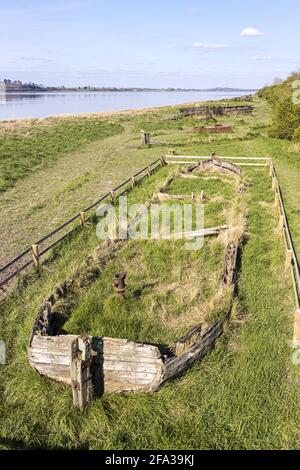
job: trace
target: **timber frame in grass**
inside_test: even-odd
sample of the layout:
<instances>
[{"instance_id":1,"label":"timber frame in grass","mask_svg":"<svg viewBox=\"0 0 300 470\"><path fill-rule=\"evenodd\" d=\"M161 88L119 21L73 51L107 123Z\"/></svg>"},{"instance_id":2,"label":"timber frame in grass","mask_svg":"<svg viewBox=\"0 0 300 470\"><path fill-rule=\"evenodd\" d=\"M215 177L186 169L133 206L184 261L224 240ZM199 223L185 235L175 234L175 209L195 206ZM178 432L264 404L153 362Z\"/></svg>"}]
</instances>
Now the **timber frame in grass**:
<instances>
[{"instance_id":1,"label":"timber frame in grass","mask_svg":"<svg viewBox=\"0 0 300 470\"><path fill-rule=\"evenodd\" d=\"M42 304L35 321L28 349L30 365L41 374L73 387L73 404L81 409L102 393L125 392L151 392L159 389L164 383L181 375L195 362L199 360L213 348L223 332L225 325L230 319L239 265L239 251L243 241L243 234L234 240L229 238L220 285L222 289L230 294L230 303L227 310L219 321L204 328L202 324L195 325L185 336L180 338L171 345L157 345L136 343L125 339L121 339L83 335L59 335L60 328L59 318L53 309L56 299L64 300L76 283L76 275L61 286ZM162 157L168 163L191 165L185 168L185 175L197 169L211 169L235 174L240 177L242 173L240 165L259 166L269 167L275 191L275 202L280 213L281 226L286 240L289 264L292 270L297 304L294 341L300 341L300 327L299 288L300 282L298 265L289 230L276 173L271 159L261 159L264 163L247 163L240 157L228 157L238 160L238 164L233 164L221 158L173 156ZM109 243L107 253L103 257L98 250L94 267L97 276L115 254L122 240ZM89 283L93 281L93 277L89 277ZM192 159L201 159L195 163Z\"/></svg>"},{"instance_id":2,"label":"timber frame in grass","mask_svg":"<svg viewBox=\"0 0 300 470\"><path fill-rule=\"evenodd\" d=\"M229 320L232 305L231 301L222 319L205 328L200 324L194 326L185 336L180 338L171 345L162 345L142 344L122 339L103 337L94 337L86 335L63 335L59 334L64 319L62 315L55 311L57 301L64 301L72 292L78 281L77 274L56 289L54 293L42 304L34 323L28 351L30 364L42 375L66 384L72 387L74 405L82 409L95 398L105 393L122 392L150 392L159 389L164 383L177 377L214 347L224 328L225 323ZM221 290L227 290L232 300L237 277L237 257L242 238L230 242L227 249L220 284ZM116 253L119 246L125 242L116 240L115 242L108 242L105 256L101 254L101 246L94 255L93 271L95 276L90 276L91 271L85 262L86 276L91 284ZM219 162L215 159L216 168L241 174L240 168ZM212 229L204 229L200 235L209 236L218 235L229 227L225 226ZM169 178L168 183L173 180Z\"/></svg>"}]
</instances>

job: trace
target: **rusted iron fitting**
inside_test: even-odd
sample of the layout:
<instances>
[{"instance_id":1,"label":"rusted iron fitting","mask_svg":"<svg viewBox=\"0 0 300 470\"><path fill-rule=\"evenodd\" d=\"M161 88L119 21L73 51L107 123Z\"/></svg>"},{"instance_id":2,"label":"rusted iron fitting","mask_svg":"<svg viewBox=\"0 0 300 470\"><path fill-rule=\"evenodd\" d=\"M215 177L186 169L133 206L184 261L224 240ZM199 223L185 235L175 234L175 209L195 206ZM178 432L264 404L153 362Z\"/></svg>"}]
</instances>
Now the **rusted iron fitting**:
<instances>
[{"instance_id":1,"label":"rusted iron fitting","mask_svg":"<svg viewBox=\"0 0 300 470\"><path fill-rule=\"evenodd\" d=\"M126 283L125 284L126 273L124 272L120 273L117 273L114 278L113 282L113 286L116 294L122 299L125 299L125 295Z\"/></svg>"}]
</instances>

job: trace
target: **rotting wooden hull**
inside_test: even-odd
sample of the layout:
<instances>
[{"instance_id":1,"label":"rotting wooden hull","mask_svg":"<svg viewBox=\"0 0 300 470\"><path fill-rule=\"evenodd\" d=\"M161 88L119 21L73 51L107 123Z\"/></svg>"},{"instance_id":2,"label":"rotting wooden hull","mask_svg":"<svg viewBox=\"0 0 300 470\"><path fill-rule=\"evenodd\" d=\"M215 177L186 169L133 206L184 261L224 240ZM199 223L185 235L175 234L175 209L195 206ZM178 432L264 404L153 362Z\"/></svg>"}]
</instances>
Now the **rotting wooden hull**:
<instances>
[{"instance_id":1,"label":"rotting wooden hull","mask_svg":"<svg viewBox=\"0 0 300 470\"><path fill-rule=\"evenodd\" d=\"M55 311L55 302L64 299L76 285L78 273L62 285L57 287L54 293L42 304L35 320L28 350L29 361L33 368L43 375L72 387L74 405L82 409L95 398L105 393L151 392L159 389L164 383L173 379L184 373L194 363L200 359L212 349L223 332L225 325L230 318L232 301L223 318L203 330L201 324L195 326L183 337L170 346L143 344L121 339L83 335L59 335L57 328L58 323ZM236 281L239 247L242 242L242 238L228 243L222 278L222 290L227 288L232 300ZM90 262L98 271L102 269L116 252L117 246L113 243L108 245L106 256L100 256L97 250L84 268L90 283L89 268ZM240 175L242 170L237 166L213 158L206 162L202 162L201 168L216 168ZM194 165L186 169L188 174L200 166ZM222 229L228 228L219 226L217 233Z\"/></svg>"},{"instance_id":2,"label":"rotting wooden hull","mask_svg":"<svg viewBox=\"0 0 300 470\"><path fill-rule=\"evenodd\" d=\"M132 342L125 339L102 337L67 335L53 336L55 337L34 335L29 350L29 361L33 368L42 375L72 387L74 404L82 409L95 398L105 393L153 392L157 390L166 382L172 380L180 375L214 348L218 338L222 335L224 327L230 316L230 310L223 319L201 332L201 324L196 327L176 344L180 343L180 349L176 349L139 343Z\"/></svg>"},{"instance_id":3,"label":"rotting wooden hull","mask_svg":"<svg viewBox=\"0 0 300 470\"><path fill-rule=\"evenodd\" d=\"M29 350L29 360L31 364L40 374L73 387L78 388L86 380L95 390L97 395L116 392L142 392L151 391L157 388L161 382L163 371L163 361L161 352L157 346L136 343L123 339L72 335L44 336L34 335ZM86 377L82 378L80 374L84 374L86 368ZM82 348L80 343L90 346Z\"/></svg>"}]
</instances>

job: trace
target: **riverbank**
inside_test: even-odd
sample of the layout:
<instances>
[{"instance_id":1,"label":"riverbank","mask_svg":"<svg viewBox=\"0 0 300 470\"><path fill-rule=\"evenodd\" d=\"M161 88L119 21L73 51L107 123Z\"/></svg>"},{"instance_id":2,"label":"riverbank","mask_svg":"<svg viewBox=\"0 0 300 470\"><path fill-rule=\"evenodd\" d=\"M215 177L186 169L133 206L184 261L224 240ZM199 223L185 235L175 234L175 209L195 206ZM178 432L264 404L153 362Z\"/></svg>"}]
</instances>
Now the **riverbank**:
<instances>
[{"instance_id":1,"label":"riverbank","mask_svg":"<svg viewBox=\"0 0 300 470\"><path fill-rule=\"evenodd\" d=\"M31 242L53 229L81 208L88 205L112 187L156 158L156 156L167 152L169 148L178 143L178 149L182 147L189 137L193 126L199 123L198 117L175 120L171 119L179 112L179 106L133 110L110 113L100 113L84 116L68 116L34 120L25 120L0 124L0 148L2 157L0 163L0 198L3 222L0 228L0 256L1 264L7 261ZM162 144L139 150L140 132L142 128L148 129Z\"/></svg>"},{"instance_id":2,"label":"riverbank","mask_svg":"<svg viewBox=\"0 0 300 470\"><path fill-rule=\"evenodd\" d=\"M287 204L291 221L298 229L294 236L300 250L300 231L297 214L297 177L298 160L293 152L292 144L269 138L266 133L269 122L269 111L265 101L255 100L255 117L223 118L218 121L234 126L233 133L226 136L203 136L192 134L192 127L199 124L197 117L173 120L173 116L179 111L179 106L86 115L83 119L81 116L68 116L35 120L26 120L9 123L0 123L0 145L2 158L0 162L0 178L2 190L0 197L3 223L0 229L1 246L0 251L1 264L6 261L29 244L54 228L124 179L172 147L180 153L210 154L213 150L220 154L252 156L270 156L274 158L283 181L283 191L289 198ZM152 133L154 140L162 142L149 148L139 150L140 129L144 129ZM287 184L292 180L293 184Z\"/></svg>"},{"instance_id":3,"label":"riverbank","mask_svg":"<svg viewBox=\"0 0 300 470\"><path fill-rule=\"evenodd\" d=\"M7 342L10 363L5 373L1 370L0 407L2 419L0 425L0 445L10 448L172 449L299 449L299 422L300 414L298 370L292 365L290 345L293 323L293 294L289 274L283 276L284 246L277 228L278 218L275 212L270 181L266 173L263 178L252 175L253 185L249 192L248 241L244 248L238 296L232 321L217 348L182 377L155 394L111 395L98 400L82 415L72 408L70 390L38 376L29 366L26 351L32 320L41 302L60 283L69 278L92 251L97 241L93 225L51 253L41 274L33 273L20 288L0 305L0 329ZM82 143L80 147L45 163L44 167L35 167L0 196L0 200L4 209L1 245L15 254L17 248L14 230L19 230L19 246L54 227L129 175L171 148L183 155L208 155L215 151L217 155L272 157L276 165L298 254L300 254L299 197L300 156L292 143L270 138L267 133L271 115L265 101L256 99L253 104L255 108L254 117L221 118L218 122L233 125L233 133L226 135L205 135L192 133L192 126L199 124L198 118L171 119L178 107L147 111L137 115L119 115L109 119L112 124L122 126L123 132L90 142ZM71 319L72 331L81 333L100 324L99 335L105 330L120 337L139 332L143 340L153 331L145 316L161 311L174 290L168 275L177 269L176 294L193 296L193 291L177 288L183 284L179 259L170 266L171 258L159 259L163 266L169 266L162 275L157 273L154 252L140 252L141 259L151 270L151 280L141 290L140 267L134 262L135 252L129 252L122 262L130 264L130 270L135 272L134 285L129 285L129 301L143 305L142 313L131 317L125 303L121 310L112 297L103 300L97 285ZM157 144L139 150L140 129L148 130ZM148 178L148 189L140 186L135 197L138 202L150 197L154 190ZM112 275L120 265L114 265L103 281L104 288L108 290ZM19 134L20 141L31 141L27 132ZM116 321L105 321L104 313L110 312ZM157 300L155 304L148 299L153 290ZM161 283L160 289L155 290L156 276ZM161 289L168 294L162 301ZM40 132L48 131L45 125Z\"/></svg>"},{"instance_id":4,"label":"riverbank","mask_svg":"<svg viewBox=\"0 0 300 470\"><path fill-rule=\"evenodd\" d=\"M84 92L64 92L16 93L0 94L0 120L23 119L28 117L35 118L42 118L52 116L57 116L67 114L72 115L78 115L102 112L129 110L148 108L172 106L190 102L199 102L207 100L218 100L228 98L228 99L241 96L241 92L217 92L167 91L123 91L107 92L88 91Z\"/></svg>"}]
</instances>

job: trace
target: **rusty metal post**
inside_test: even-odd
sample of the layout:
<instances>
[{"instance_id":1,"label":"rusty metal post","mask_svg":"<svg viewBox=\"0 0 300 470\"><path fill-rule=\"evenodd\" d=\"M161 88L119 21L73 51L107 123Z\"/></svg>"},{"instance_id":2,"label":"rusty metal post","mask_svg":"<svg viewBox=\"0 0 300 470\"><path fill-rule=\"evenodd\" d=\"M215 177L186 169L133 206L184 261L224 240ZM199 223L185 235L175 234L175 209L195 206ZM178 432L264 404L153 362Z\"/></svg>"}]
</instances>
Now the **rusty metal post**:
<instances>
[{"instance_id":1,"label":"rusty metal post","mask_svg":"<svg viewBox=\"0 0 300 470\"><path fill-rule=\"evenodd\" d=\"M114 278L113 282L113 286L116 293L123 301L125 298L125 293L126 285L125 281L126 277L126 273L124 272L120 273L117 273Z\"/></svg>"}]
</instances>

